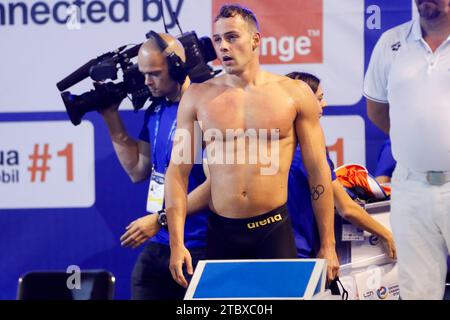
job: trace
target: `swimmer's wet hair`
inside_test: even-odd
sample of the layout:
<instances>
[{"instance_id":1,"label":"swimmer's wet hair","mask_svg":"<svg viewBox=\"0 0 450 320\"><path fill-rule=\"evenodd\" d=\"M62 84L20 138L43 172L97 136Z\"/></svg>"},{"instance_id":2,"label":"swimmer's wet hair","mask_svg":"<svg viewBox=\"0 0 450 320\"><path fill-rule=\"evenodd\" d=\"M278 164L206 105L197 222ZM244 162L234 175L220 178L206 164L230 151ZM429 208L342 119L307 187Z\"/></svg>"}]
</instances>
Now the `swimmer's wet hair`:
<instances>
[{"instance_id":1,"label":"swimmer's wet hair","mask_svg":"<svg viewBox=\"0 0 450 320\"><path fill-rule=\"evenodd\" d=\"M233 17L237 15L241 16L244 20L245 21L252 26L259 32L260 31L258 22L255 14L249 9L240 5L236 4L230 4L228 5L224 5L220 8L219 12L214 21L215 22L222 18L228 18Z\"/></svg>"}]
</instances>

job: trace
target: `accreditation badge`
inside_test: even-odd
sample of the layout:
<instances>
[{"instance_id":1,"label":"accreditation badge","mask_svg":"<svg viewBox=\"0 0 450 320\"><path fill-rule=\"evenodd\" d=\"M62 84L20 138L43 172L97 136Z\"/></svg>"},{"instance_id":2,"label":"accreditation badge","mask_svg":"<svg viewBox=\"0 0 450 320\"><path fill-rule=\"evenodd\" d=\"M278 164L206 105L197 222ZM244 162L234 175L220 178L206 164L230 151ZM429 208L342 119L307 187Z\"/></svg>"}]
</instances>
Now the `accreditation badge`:
<instances>
[{"instance_id":1,"label":"accreditation badge","mask_svg":"<svg viewBox=\"0 0 450 320\"><path fill-rule=\"evenodd\" d=\"M146 210L150 213L156 213L161 210L162 210L163 206L164 196L164 185L165 175L153 170L151 175L149 189L148 193Z\"/></svg>"}]
</instances>

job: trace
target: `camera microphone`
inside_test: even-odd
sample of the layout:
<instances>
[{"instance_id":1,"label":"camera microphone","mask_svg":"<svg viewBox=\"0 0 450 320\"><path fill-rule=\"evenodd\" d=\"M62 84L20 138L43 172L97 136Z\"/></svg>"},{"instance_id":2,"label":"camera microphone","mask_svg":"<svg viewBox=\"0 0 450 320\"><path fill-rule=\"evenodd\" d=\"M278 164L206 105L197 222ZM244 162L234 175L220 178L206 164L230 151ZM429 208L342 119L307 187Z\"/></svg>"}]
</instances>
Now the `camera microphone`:
<instances>
[{"instance_id":1,"label":"camera microphone","mask_svg":"<svg viewBox=\"0 0 450 320\"><path fill-rule=\"evenodd\" d=\"M109 58L114 58L119 53L127 47L125 45L112 52L109 52L91 60L73 72L65 78L57 83L57 87L60 91L64 91L76 84L80 82L90 76L91 68L95 66ZM122 53L122 56L127 59L131 59L138 54L141 44L136 45ZM114 61L116 63L120 61Z\"/></svg>"},{"instance_id":2,"label":"camera microphone","mask_svg":"<svg viewBox=\"0 0 450 320\"><path fill-rule=\"evenodd\" d=\"M98 64L98 59L94 58L73 72L65 78L57 83L57 87L59 91L63 91L67 89L88 77L89 77L90 68L95 65Z\"/></svg>"}]
</instances>

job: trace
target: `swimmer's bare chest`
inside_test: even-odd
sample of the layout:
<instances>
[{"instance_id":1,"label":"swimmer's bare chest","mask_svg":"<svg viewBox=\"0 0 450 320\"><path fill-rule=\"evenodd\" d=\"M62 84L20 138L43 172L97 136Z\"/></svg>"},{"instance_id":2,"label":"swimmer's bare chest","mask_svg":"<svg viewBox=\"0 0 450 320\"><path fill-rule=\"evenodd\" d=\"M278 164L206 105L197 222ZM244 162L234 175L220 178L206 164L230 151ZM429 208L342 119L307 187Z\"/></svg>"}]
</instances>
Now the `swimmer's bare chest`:
<instances>
[{"instance_id":1,"label":"swimmer's bare chest","mask_svg":"<svg viewBox=\"0 0 450 320\"><path fill-rule=\"evenodd\" d=\"M210 130L216 130L222 133L224 145L230 145L234 141L227 141L227 131L240 131L245 133L252 130L256 133L260 152L262 146L267 148L266 152L273 158L277 157L276 161L278 166L275 174L267 175L261 174L261 164L247 163L242 164L210 165L212 192L212 209L221 215L232 217L247 217L267 211L285 203L287 194L287 175L292 157L294 144L296 140L294 126L296 111L294 103L290 97L277 88L267 87L248 92L240 89L229 89L221 91L214 97L197 106L197 118L201 123L203 132ZM274 143L278 143L278 147L272 148ZM260 144L261 140L265 140L266 144ZM248 153L249 143L245 148ZM239 133L233 136L239 138ZM237 148L231 148L235 153ZM235 154L234 160L239 157Z\"/></svg>"},{"instance_id":2,"label":"swimmer's bare chest","mask_svg":"<svg viewBox=\"0 0 450 320\"><path fill-rule=\"evenodd\" d=\"M273 130L279 130L279 139L283 139L293 134L292 130L296 115L296 110L292 99L275 86L265 86L248 92L241 89L237 89L217 90L219 94L212 99L205 99L202 104L197 107L197 119L201 122L203 131L210 129L220 130L225 136L227 130L241 130L245 131L250 129L258 131L267 129L269 134Z\"/></svg>"}]
</instances>

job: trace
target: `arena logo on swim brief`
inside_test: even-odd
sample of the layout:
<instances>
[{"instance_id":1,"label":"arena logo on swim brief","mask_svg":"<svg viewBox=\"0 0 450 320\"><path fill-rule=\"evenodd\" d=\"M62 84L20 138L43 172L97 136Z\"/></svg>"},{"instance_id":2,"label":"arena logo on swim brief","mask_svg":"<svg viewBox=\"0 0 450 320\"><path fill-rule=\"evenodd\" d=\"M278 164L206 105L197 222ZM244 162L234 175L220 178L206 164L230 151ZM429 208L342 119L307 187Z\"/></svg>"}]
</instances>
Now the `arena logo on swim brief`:
<instances>
[{"instance_id":1,"label":"arena logo on swim brief","mask_svg":"<svg viewBox=\"0 0 450 320\"><path fill-rule=\"evenodd\" d=\"M260 26L262 37L260 51L262 64L285 64L308 63L322 63L323 59L323 0L309 1L290 0L274 1L243 0L239 2L242 6L250 8L256 15ZM212 18L214 19L221 6L230 2L223 0L212 0ZM301 12L301 19L298 17Z\"/></svg>"},{"instance_id":2,"label":"arena logo on swim brief","mask_svg":"<svg viewBox=\"0 0 450 320\"><path fill-rule=\"evenodd\" d=\"M253 222L247 224L248 229L252 229L256 228L273 223L280 221L283 219L280 213L276 215L268 217L270 218L263 219L259 221Z\"/></svg>"}]
</instances>

